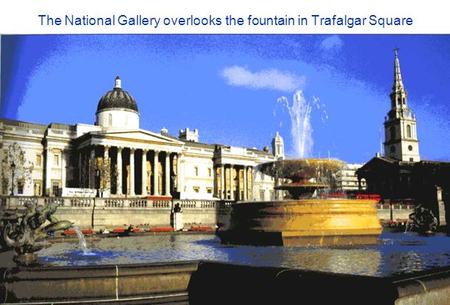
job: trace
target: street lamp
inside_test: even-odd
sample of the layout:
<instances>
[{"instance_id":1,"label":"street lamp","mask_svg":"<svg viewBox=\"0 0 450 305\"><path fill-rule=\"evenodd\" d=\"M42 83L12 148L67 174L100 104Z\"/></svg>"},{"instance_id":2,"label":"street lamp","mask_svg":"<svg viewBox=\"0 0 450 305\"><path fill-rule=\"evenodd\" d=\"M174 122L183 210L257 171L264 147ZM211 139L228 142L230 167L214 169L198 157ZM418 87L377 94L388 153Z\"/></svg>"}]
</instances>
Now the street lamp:
<instances>
[{"instance_id":1,"label":"street lamp","mask_svg":"<svg viewBox=\"0 0 450 305\"><path fill-rule=\"evenodd\" d=\"M11 196L14 196L14 177L16 165L15 164L13 160L11 163L11 177L12 175L11 184Z\"/></svg>"}]
</instances>

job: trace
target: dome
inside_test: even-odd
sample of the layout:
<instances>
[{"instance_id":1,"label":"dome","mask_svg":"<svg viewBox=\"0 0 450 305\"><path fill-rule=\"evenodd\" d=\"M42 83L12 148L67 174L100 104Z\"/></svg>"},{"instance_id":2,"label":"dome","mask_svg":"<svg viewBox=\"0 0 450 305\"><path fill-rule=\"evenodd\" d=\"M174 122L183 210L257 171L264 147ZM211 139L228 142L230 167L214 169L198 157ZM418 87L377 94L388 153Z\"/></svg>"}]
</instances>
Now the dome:
<instances>
[{"instance_id":1,"label":"dome","mask_svg":"<svg viewBox=\"0 0 450 305\"><path fill-rule=\"evenodd\" d=\"M121 81L118 75L115 80L115 85L113 89L109 91L104 95L103 95L98 104L97 113L104 111L104 110L117 109L132 111L138 113L138 108L136 102L132 96L126 91L121 88Z\"/></svg>"}]
</instances>

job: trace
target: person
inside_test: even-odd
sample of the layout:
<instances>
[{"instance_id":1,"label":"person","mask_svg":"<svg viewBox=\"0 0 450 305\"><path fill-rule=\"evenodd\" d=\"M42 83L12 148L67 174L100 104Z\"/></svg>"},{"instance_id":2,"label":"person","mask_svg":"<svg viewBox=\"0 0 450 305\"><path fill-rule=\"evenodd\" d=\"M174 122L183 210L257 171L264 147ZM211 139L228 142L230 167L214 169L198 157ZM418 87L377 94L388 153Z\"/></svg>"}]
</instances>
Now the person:
<instances>
[{"instance_id":1,"label":"person","mask_svg":"<svg viewBox=\"0 0 450 305\"><path fill-rule=\"evenodd\" d=\"M177 231L181 231L183 228L184 227L182 215L182 211L181 207L179 203L176 203L173 210L173 220L174 230Z\"/></svg>"},{"instance_id":2,"label":"person","mask_svg":"<svg viewBox=\"0 0 450 305\"><path fill-rule=\"evenodd\" d=\"M174 213L181 213L182 211L181 207L179 203L176 203L174 207Z\"/></svg>"}]
</instances>

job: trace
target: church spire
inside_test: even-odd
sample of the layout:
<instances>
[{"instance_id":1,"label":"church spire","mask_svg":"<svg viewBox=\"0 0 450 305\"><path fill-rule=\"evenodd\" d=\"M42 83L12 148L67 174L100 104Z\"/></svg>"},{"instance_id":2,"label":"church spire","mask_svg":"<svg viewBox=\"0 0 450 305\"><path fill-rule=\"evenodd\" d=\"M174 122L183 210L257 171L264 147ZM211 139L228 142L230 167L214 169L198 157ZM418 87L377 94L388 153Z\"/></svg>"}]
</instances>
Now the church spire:
<instances>
[{"instance_id":1,"label":"church spire","mask_svg":"<svg viewBox=\"0 0 450 305\"><path fill-rule=\"evenodd\" d=\"M407 98L407 94L402 81L402 77L400 67L400 63L398 53L398 48L394 49L395 56L394 61L394 81L391 92L390 96L391 100L391 109L406 108L407 106L406 100Z\"/></svg>"},{"instance_id":2,"label":"church spire","mask_svg":"<svg viewBox=\"0 0 450 305\"><path fill-rule=\"evenodd\" d=\"M409 162L416 162L420 161L419 148L419 143L416 130L416 120L412 111L407 105L407 94L403 84L398 53L398 49L394 49L394 81L390 95L391 103L391 108L386 119L384 124L385 130L384 156L397 160Z\"/></svg>"},{"instance_id":3,"label":"church spire","mask_svg":"<svg viewBox=\"0 0 450 305\"><path fill-rule=\"evenodd\" d=\"M394 50L395 54L394 67L394 78L393 91L405 90L404 89L404 88L402 80L401 72L400 68L400 64L398 54L398 48L397 48L395 49Z\"/></svg>"}]
</instances>

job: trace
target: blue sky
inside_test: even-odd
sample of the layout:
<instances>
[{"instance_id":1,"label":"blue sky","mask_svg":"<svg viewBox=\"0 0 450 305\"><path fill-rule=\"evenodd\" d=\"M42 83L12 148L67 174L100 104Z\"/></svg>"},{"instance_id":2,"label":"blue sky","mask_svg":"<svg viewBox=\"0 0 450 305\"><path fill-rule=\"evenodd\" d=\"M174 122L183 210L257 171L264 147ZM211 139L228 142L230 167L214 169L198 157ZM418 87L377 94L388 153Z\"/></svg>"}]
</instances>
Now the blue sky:
<instances>
[{"instance_id":1,"label":"blue sky","mask_svg":"<svg viewBox=\"0 0 450 305\"><path fill-rule=\"evenodd\" d=\"M416 114L422 159L450 160L450 124L448 119L450 111L450 40L448 35L206 35L46 35L26 36L2 36L1 81L1 117L47 124L51 122L93 124L97 104L101 96L113 87L115 75L120 75L123 88L135 97L141 114L141 128L157 131L164 127L177 136L179 128L199 128L201 142L260 148L269 144L276 131L283 135L288 155L295 155L291 130L291 122L288 110L279 100L284 96L290 104L296 91L301 90L306 101L311 107L311 132L313 141L309 155L316 157L334 157L350 162L366 162L380 150L380 143L383 139L383 120L390 107L389 95L393 80L393 48L399 48L401 68L410 106Z\"/></svg>"}]
</instances>

